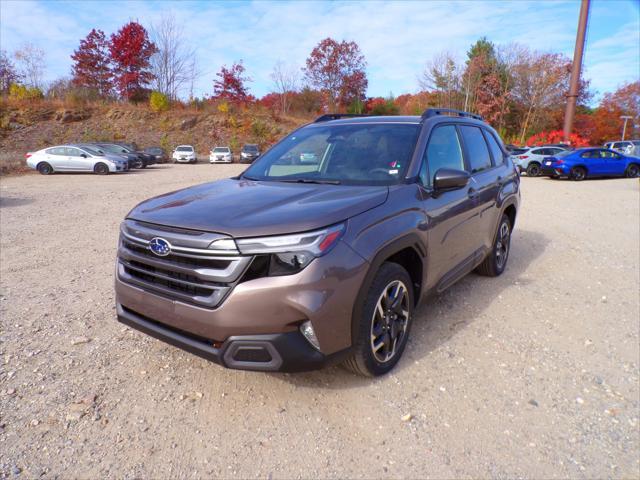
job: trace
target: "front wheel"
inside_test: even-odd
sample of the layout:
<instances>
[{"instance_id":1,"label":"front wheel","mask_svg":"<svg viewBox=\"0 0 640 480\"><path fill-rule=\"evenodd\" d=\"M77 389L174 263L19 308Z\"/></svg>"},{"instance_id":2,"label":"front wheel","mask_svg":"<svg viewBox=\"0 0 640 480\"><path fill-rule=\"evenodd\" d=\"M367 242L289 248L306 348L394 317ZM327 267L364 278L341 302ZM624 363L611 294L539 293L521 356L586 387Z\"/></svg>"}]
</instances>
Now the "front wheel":
<instances>
[{"instance_id":1,"label":"front wheel","mask_svg":"<svg viewBox=\"0 0 640 480\"><path fill-rule=\"evenodd\" d=\"M105 175L109 173L109 169L107 165L103 163L99 163L95 165L94 169L94 173L101 175Z\"/></svg>"},{"instance_id":2,"label":"front wheel","mask_svg":"<svg viewBox=\"0 0 640 480\"><path fill-rule=\"evenodd\" d=\"M539 175L540 173L540 165L536 163L533 163L529 164L526 170L527 176L531 177L535 177Z\"/></svg>"},{"instance_id":3,"label":"front wheel","mask_svg":"<svg viewBox=\"0 0 640 480\"><path fill-rule=\"evenodd\" d=\"M505 269L507 262L510 250L511 228L512 230L511 221L507 215L503 214L497 230L492 250L482 263L476 269L477 273L486 276L495 277L501 275Z\"/></svg>"},{"instance_id":4,"label":"front wheel","mask_svg":"<svg viewBox=\"0 0 640 480\"><path fill-rule=\"evenodd\" d=\"M414 295L411 278L403 267L395 263L388 262L383 264L377 273L365 298L360 318L353 319L358 322L358 330L354 340L353 351L350 357L345 360L345 366L356 374L372 377L384 374L390 371L399 360L406 346L412 321L414 305Z\"/></svg>"},{"instance_id":5,"label":"front wheel","mask_svg":"<svg viewBox=\"0 0 640 480\"><path fill-rule=\"evenodd\" d=\"M571 170L570 174L570 178L575 181L581 181L585 179L586 177L586 171L584 168L580 167L575 167Z\"/></svg>"},{"instance_id":6,"label":"front wheel","mask_svg":"<svg viewBox=\"0 0 640 480\"><path fill-rule=\"evenodd\" d=\"M625 174L627 178L635 178L640 176L640 166L636 164L630 164L627 168Z\"/></svg>"}]
</instances>

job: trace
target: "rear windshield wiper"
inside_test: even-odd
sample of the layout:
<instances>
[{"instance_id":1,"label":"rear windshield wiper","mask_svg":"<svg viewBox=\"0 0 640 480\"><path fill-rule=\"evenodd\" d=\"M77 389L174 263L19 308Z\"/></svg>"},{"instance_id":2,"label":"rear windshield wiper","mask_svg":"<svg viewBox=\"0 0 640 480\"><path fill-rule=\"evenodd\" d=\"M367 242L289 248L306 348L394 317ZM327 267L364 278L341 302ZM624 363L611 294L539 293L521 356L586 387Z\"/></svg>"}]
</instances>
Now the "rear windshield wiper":
<instances>
[{"instance_id":1,"label":"rear windshield wiper","mask_svg":"<svg viewBox=\"0 0 640 480\"><path fill-rule=\"evenodd\" d=\"M299 183L318 184L322 184L339 185L342 183L338 180L318 179L299 178L294 179L274 179L274 180L283 182L292 183Z\"/></svg>"}]
</instances>

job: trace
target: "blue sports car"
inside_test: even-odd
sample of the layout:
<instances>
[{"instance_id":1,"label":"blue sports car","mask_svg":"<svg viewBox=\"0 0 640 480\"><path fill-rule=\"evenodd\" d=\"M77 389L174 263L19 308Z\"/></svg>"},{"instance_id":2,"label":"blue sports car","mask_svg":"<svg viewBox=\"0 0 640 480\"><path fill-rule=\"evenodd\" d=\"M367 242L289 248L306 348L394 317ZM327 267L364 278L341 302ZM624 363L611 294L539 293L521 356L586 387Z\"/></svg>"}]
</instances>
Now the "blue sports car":
<instances>
[{"instance_id":1,"label":"blue sports car","mask_svg":"<svg viewBox=\"0 0 640 480\"><path fill-rule=\"evenodd\" d=\"M604 148L582 148L574 150L561 152L553 156L544 158L542 166L541 174L555 178L564 177L577 181L595 177L620 177L625 176L631 178L640 176L640 157L626 156L613 150Z\"/></svg>"}]
</instances>

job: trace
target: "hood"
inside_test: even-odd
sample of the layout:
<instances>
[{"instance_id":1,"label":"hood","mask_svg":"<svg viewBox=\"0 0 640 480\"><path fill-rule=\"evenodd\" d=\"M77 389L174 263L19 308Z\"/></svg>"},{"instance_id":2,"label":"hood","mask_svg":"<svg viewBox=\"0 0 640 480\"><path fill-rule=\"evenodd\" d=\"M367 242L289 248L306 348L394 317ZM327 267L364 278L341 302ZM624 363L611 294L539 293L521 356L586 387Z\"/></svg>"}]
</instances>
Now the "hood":
<instances>
[{"instance_id":1,"label":"hood","mask_svg":"<svg viewBox=\"0 0 640 480\"><path fill-rule=\"evenodd\" d=\"M140 203L128 214L127 218L161 225L227 234L236 237L245 237L300 232L328 226L364 212L385 202L388 192L387 186L357 186L302 184L227 179L196 186L159 196Z\"/></svg>"}]
</instances>

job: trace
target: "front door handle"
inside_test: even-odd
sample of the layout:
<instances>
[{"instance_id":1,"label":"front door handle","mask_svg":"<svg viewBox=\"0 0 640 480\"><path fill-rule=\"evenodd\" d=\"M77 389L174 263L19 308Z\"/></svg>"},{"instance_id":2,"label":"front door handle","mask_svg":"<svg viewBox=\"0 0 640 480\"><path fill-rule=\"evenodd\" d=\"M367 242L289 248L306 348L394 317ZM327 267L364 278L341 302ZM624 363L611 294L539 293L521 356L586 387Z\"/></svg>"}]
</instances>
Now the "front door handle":
<instances>
[{"instance_id":1,"label":"front door handle","mask_svg":"<svg viewBox=\"0 0 640 480\"><path fill-rule=\"evenodd\" d=\"M468 197L471 199L475 199L478 195L478 191L475 189L471 187L468 191Z\"/></svg>"}]
</instances>

